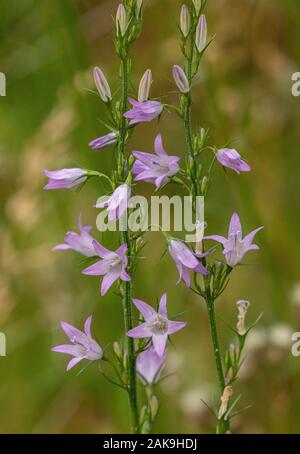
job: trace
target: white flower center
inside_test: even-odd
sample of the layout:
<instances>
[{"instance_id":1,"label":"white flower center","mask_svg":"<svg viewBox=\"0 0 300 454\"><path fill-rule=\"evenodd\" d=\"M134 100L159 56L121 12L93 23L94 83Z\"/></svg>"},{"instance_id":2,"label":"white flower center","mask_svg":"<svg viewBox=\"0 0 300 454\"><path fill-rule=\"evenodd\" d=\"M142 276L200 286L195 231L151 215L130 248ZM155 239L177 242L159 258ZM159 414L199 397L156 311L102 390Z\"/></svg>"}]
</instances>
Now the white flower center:
<instances>
[{"instance_id":1,"label":"white flower center","mask_svg":"<svg viewBox=\"0 0 300 454\"><path fill-rule=\"evenodd\" d=\"M150 329L154 335L163 335L167 333L168 331L168 321L166 318L159 314L158 314L152 318L148 323L148 325Z\"/></svg>"}]
</instances>

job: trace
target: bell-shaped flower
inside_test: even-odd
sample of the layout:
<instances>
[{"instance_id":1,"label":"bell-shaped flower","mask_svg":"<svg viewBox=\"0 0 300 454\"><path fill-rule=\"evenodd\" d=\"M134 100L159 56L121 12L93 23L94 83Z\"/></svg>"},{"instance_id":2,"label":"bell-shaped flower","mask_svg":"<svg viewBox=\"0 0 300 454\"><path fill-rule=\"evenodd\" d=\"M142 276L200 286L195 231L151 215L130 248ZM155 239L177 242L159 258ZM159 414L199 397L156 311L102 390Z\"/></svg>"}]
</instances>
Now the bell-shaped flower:
<instances>
[{"instance_id":1,"label":"bell-shaped flower","mask_svg":"<svg viewBox=\"0 0 300 454\"><path fill-rule=\"evenodd\" d=\"M253 244L254 236L264 227L260 227L251 232L243 238L242 228L240 220L238 214L234 213L231 218L228 234L228 238L218 235L213 235L204 237L204 239L211 239L216 241L222 244L224 249L223 252L227 263L230 267L234 267L236 265L241 262L246 253L252 250L257 250L260 248L255 244Z\"/></svg>"},{"instance_id":2,"label":"bell-shaped flower","mask_svg":"<svg viewBox=\"0 0 300 454\"><path fill-rule=\"evenodd\" d=\"M162 295L159 305L159 309L157 313L151 306L140 300L134 298L133 302L143 317L145 322L127 332L126 335L133 338L152 338L153 347L155 351L161 359L164 355L168 336L182 329L186 326L185 322L172 321L168 319L167 310L167 296L166 293Z\"/></svg>"},{"instance_id":3,"label":"bell-shaped flower","mask_svg":"<svg viewBox=\"0 0 300 454\"><path fill-rule=\"evenodd\" d=\"M98 202L95 206L97 208L107 208L108 218L109 221L119 220L126 211L128 207L129 200L131 195L131 190L129 185L123 184L116 189L108 200L102 202Z\"/></svg>"},{"instance_id":4,"label":"bell-shaped flower","mask_svg":"<svg viewBox=\"0 0 300 454\"><path fill-rule=\"evenodd\" d=\"M177 285L182 278L188 288L191 284L190 271L202 274L203 275L207 275L208 271L202 263L197 258L202 258L210 254L212 252L208 252L204 254L197 254L197 256L193 253L189 247L179 240L171 239L168 245L168 249L171 256L175 262L177 268L180 276Z\"/></svg>"},{"instance_id":5,"label":"bell-shaped flower","mask_svg":"<svg viewBox=\"0 0 300 454\"><path fill-rule=\"evenodd\" d=\"M237 173L239 174L242 172L247 172L251 171L251 167L243 160L241 158L240 154L234 149L223 148L225 149L219 149L216 156L218 161L222 164L222 166L229 168L233 170Z\"/></svg>"},{"instance_id":6,"label":"bell-shaped flower","mask_svg":"<svg viewBox=\"0 0 300 454\"><path fill-rule=\"evenodd\" d=\"M91 330L92 316L89 316L86 321L84 327L84 332L63 321L61 322L61 326L66 335L69 339L71 343L57 346L52 348L52 351L62 353L73 356L67 366L67 371L68 371L81 361L84 359L92 361L100 360L103 356L103 351L99 344L92 338Z\"/></svg>"},{"instance_id":7,"label":"bell-shaped flower","mask_svg":"<svg viewBox=\"0 0 300 454\"><path fill-rule=\"evenodd\" d=\"M126 269L128 262L126 252L127 254L127 245L125 244L121 245L116 251L111 251L107 249L95 240L93 244L95 251L101 259L92 265L83 270L82 274L88 275L99 276L104 276L102 281L101 288L101 295L104 296L116 280L120 279L124 281L130 281L131 277L127 274Z\"/></svg>"},{"instance_id":8,"label":"bell-shaped flower","mask_svg":"<svg viewBox=\"0 0 300 454\"><path fill-rule=\"evenodd\" d=\"M73 250L79 252L85 256L90 257L95 256L96 254L93 244L94 238L90 234L92 227L90 226L82 226L81 213L78 218L78 224L79 234L71 231L67 232L65 239L63 240L66 242L53 247L53 250Z\"/></svg>"},{"instance_id":9,"label":"bell-shaped flower","mask_svg":"<svg viewBox=\"0 0 300 454\"><path fill-rule=\"evenodd\" d=\"M62 169L54 171L50 171L44 168L44 174L48 179L48 183L44 187L45 190L60 189L69 189L76 186L80 185L86 181L88 177L87 171L83 169L79 168L71 168L67 169Z\"/></svg>"},{"instance_id":10,"label":"bell-shaped flower","mask_svg":"<svg viewBox=\"0 0 300 454\"><path fill-rule=\"evenodd\" d=\"M136 370L138 374L142 380L149 384L154 384L158 381L165 362L166 354L161 357L157 354L152 344L151 346L144 351L138 354L136 361Z\"/></svg>"},{"instance_id":11,"label":"bell-shaped flower","mask_svg":"<svg viewBox=\"0 0 300 454\"><path fill-rule=\"evenodd\" d=\"M158 188L168 182L170 178L176 174L179 170L178 162L181 160L178 156L169 156L165 151L163 146L161 134L158 134L154 144L155 154L153 154L137 151L133 151L132 153L136 160L132 168L132 172L135 176L135 181L141 180L155 184L156 188Z\"/></svg>"},{"instance_id":12,"label":"bell-shaped flower","mask_svg":"<svg viewBox=\"0 0 300 454\"><path fill-rule=\"evenodd\" d=\"M134 107L128 111L123 115L130 120L129 124L132 125L143 122L149 122L160 115L163 110L163 104L157 101L153 101L149 100L149 101L140 102L129 97L128 102Z\"/></svg>"}]
</instances>

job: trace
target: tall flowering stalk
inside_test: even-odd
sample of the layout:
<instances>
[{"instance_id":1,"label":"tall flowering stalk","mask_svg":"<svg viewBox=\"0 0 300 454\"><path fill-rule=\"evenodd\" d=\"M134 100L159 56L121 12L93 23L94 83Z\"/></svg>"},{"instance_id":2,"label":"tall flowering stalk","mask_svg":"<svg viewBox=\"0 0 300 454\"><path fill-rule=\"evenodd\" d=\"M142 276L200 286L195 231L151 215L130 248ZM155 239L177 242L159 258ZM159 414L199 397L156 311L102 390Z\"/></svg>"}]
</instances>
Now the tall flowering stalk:
<instances>
[{"instance_id":1,"label":"tall flowering stalk","mask_svg":"<svg viewBox=\"0 0 300 454\"><path fill-rule=\"evenodd\" d=\"M162 135L158 133L154 142L154 154L136 150L128 151L128 142L136 126L140 123L149 122L159 117L164 111L164 105L157 100L149 99L153 72L148 68L141 78L139 86L134 96L129 91L132 62L129 53L131 44L137 39L141 31L143 0L124 0L118 7L115 20L115 48L120 61L121 96L116 100L103 71L97 66L93 72L95 85L101 100L107 107L112 121L105 135L92 140L89 145L94 152L114 145L116 153L116 163L111 176L92 170L77 168L43 171L49 182L43 187L47 190L69 189L86 184L91 179L104 178L110 185L111 191L104 200L98 201L94 206L105 210L109 222L126 222L130 213L130 199L132 192L132 180L150 182L158 191L172 181L183 185L192 199L193 212L197 216L198 196L206 197L210 186L213 166L216 161L238 174L251 171L250 167L236 150L226 148L218 149L206 145L207 133L202 128L199 133L194 133L191 120L193 82L207 46L207 24L204 12L207 0L190 0L182 6L180 17L181 37L181 48L185 61L184 66L174 65L172 73L176 85L180 93L180 107L170 105L183 119L188 155L186 168L180 168L180 157L167 153ZM186 327L186 322L170 320L168 316L166 292L162 295L157 309L133 295L133 284L137 259L142 246L142 234L130 231L127 224L120 231L117 250L111 251L93 237L90 226L83 226L81 214L78 219L79 233L68 231L63 243L55 246L53 250L72 250L86 257L86 261L93 261L81 272L86 275L101 277L100 294L105 295L115 285L121 298L124 317L124 340L113 344L112 359L107 349L101 347L92 334L92 316L87 317L83 331L63 321L60 325L71 343L55 346L52 351L72 356L66 370L70 370L84 360L100 362L100 370L105 378L128 393L132 422L132 432L137 433L150 433L158 412L158 400L154 393L154 386L158 383L166 360L168 338ZM241 221L235 212L231 217L227 236L215 235L204 236L204 223L195 218L197 228L196 247L192 248L180 239L165 234L169 253L177 268L179 275L178 283L182 282L205 300L207 309L220 391L219 409L216 413L218 434L229 432L232 413L238 399L233 400L234 392L232 385L237 378L247 335L253 326L246 328L246 316L250 303L243 300L237 303L237 325L232 328L238 340L230 345L223 360L216 320L215 301L225 290L231 273L249 251L259 249L253 242L261 227L243 236ZM213 241L223 247L224 262L211 259L217 247L205 249L206 241ZM206 174L201 164L202 153L206 151L213 152L213 159ZM138 405L137 380L144 386L144 404ZM103 369L103 363L108 363L114 376L108 376ZM133 310L137 310L140 315L138 323L134 323Z\"/></svg>"},{"instance_id":2,"label":"tall flowering stalk","mask_svg":"<svg viewBox=\"0 0 300 454\"><path fill-rule=\"evenodd\" d=\"M249 303L242 305L238 305L239 314L237 327L233 329L237 336L238 340L237 346L232 344L226 354L223 362L215 311L215 301L223 292L227 286L232 270L243 258L248 251L259 248L252 243L255 235L261 228L254 230L243 239L241 224L238 215L234 214L231 219L228 238L217 235L203 237L203 225L196 241L194 260L198 259L207 272L194 274L194 290L205 300L209 319L213 349L220 391L220 409L216 415L217 423L217 433L225 433L230 431L230 420L232 411L238 400L231 401L233 394L232 383L236 380L242 357L242 353L248 331L244 327L244 322ZM207 197L211 180L213 166L216 160L225 167L233 170L238 173L251 171L250 166L244 161L236 150L224 148L220 150L206 145L207 133L203 128L199 133L194 133L192 125L191 113L192 105L192 88L194 79L197 74L203 56L210 43L207 39L207 23L204 11L207 0L193 0L182 6L180 18L181 40L181 48L185 61L184 68L178 65L173 66L173 78L180 92L180 109L179 113L183 120L188 153L187 168L183 171L187 181L185 185L189 190L195 211L198 196ZM205 253L204 246L204 240L214 240L223 245L224 251L225 263L216 261L208 265L207 258L211 253ZM213 153L213 158L206 175L201 164L201 156L207 150ZM183 257L186 261L185 265L192 270L192 258L186 260L187 255L179 251L177 260ZM187 287L191 286L190 277L181 273Z\"/></svg>"}]
</instances>

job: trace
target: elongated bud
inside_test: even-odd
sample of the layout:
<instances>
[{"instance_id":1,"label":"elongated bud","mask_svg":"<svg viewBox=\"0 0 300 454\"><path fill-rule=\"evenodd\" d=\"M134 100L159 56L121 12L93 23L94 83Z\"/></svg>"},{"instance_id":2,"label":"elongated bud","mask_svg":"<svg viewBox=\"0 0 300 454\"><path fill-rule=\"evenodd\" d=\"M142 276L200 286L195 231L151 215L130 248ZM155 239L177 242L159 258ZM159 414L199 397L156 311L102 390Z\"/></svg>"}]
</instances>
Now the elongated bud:
<instances>
[{"instance_id":1,"label":"elongated bud","mask_svg":"<svg viewBox=\"0 0 300 454\"><path fill-rule=\"evenodd\" d=\"M156 396L154 394L151 398L150 403L150 407L152 421L153 419L154 421L157 415L158 409L158 400Z\"/></svg>"},{"instance_id":2,"label":"elongated bud","mask_svg":"<svg viewBox=\"0 0 300 454\"><path fill-rule=\"evenodd\" d=\"M140 16L143 4L143 0L137 0L136 3L136 12L137 16Z\"/></svg>"},{"instance_id":3,"label":"elongated bud","mask_svg":"<svg viewBox=\"0 0 300 454\"><path fill-rule=\"evenodd\" d=\"M231 386L226 386L223 392L223 394L221 398L221 404L219 410L218 418L220 419L224 416L228 409L228 407L229 401L233 394L233 390Z\"/></svg>"},{"instance_id":4,"label":"elongated bud","mask_svg":"<svg viewBox=\"0 0 300 454\"><path fill-rule=\"evenodd\" d=\"M238 316L238 321L236 326L238 333L242 336L244 336L246 334L245 323L245 318L250 305L250 303L249 301L241 300L237 302Z\"/></svg>"},{"instance_id":5,"label":"elongated bud","mask_svg":"<svg viewBox=\"0 0 300 454\"><path fill-rule=\"evenodd\" d=\"M143 102L148 100L151 86L152 82L152 72L149 68L144 74L141 79L139 86L138 96L138 100L139 102Z\"/></svg>"},{"instance_id":6,"label":"elongated bud","mask_svg":"<svg viewBox=\"0 0 300 454\"><path fill-rule=\"evenodd\" d=\"M208 186L208 181L209 181L207 177L205 175L202 179L201 184L201 193L204 194L205 194Z\"/></svg>"},{"instance_id":7,"label":"elongated bud","mask_svg":"<svg viewBox=\"0 0 300 454\"><path fill-rule=\"evenodd\" d=\"M117 358L121 360L122 358L122 350L119 342L114 342L113 344L113 348L114 352L117 357Z\"/></svg>"},{"instance_id":8,"label":"elongated bud","mask_svg":"<svg viewBox=\"0 0 300 454\"><path fill-rule=\"evenodd\" d=\"M180 19L180 27L184 37L186 38L188 36L190 29L190 15L188 7L184 4L183 6L182 4Z\"/></svg>"},{"instance_id":9,"label":"elongated bud","mask_svg":"<svg viewBox=\"0 0 300 454\"><path fill-rule=\"evenodd\" d=\"M183 69L178 65L174 65L172 71L174 80L177 86L182 93L188 93L190 90L189 83L186 75Z\"/></svg>"},{"instance_id":10,"label":"elongated bud","mask_svg":"<svg viewBox=\"0 0 300 454\"><path fill-rule=\"evenodd\" d=\"M197 15L199 14L201 7L201 0L193 0L193 4Z\"/></svg>"},{"instance_id":11,"label":"elongated bud","mask_svg":"<svg viewBox=\"0 0 300 454\"><path fill-rule=\"evenodd\" d=\"M117 30L120 31L121 35L124 36L126 31L127 21L127 16L125 8L123 4L120 4L117 11L116 16L116 18Z\"/></svg>"},{"instance_id":12,"label":"elongated bud","mask_svg":"<svg viewBox=\"0 0 300 454\"><path fill-rule=\"evenodd\" d=\"M147 406L145 405L141 408L140 415L140 419L139 417L140 425L142 425L144 423L147 415Z\"/></svg>"},{"instance_id":13,"label":"elongated bud","mask_svg":"<svg viewBox=\"0 0 300 454\"><path fill-rule=\"evenodd\" d=\"M112 100L111 91L109 85L104 75L104 74L99 67L95 67L93 73L94 81L99 94L102 101L106 103Z\"/></svg>"},{"instance_id":14,"label":"elongated bud","mask_svg":"<svg viewBox=\"0 0 300 454\"><path fill-rule=\"evenodd\" d=\"M207 24L205 15L202 14L199 19L196 31L196 46L200 54L203 51L206 46L207 36Z\"/></svg>"}]
</instances>

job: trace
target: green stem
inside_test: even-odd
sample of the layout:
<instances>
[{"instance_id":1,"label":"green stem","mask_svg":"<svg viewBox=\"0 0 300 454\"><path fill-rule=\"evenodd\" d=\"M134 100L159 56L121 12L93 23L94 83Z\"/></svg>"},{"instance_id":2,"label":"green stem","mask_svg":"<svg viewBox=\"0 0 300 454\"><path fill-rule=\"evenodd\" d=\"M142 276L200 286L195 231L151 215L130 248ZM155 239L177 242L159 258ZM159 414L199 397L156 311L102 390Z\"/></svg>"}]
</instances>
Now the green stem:
<instances>
[{"instance_id":1,"label":"green stem","mask_svg":"<svg viewBox=\"0 0 300 454\"><path fill-rule=\"evenodd\" d=\"M124 155L126 143L127 127L127 121L123 114L127 111L128 99L128 57L126 56L121 62L122 95L121 104L121 112L120 134L118 146L118 175L121 180L125 177L127 170L127 161ZM134 434L139 433L139 422L137 396L136 369L135 363L136 359L134 344L134 340L126 336L128 358L127 381L127 385L132 421L133 430ZM127 332L133 328L131 293L131 282L124 282L123 287L123 308L125 332ZM128 270L131 266L130 259L130 255L131 246L128 231L122 232L122 242L127 244Z\"/></svg>"},{"instance_id":2,"label":"green stem","mask_svg":"<svg viewBox=\"0 0 300 454\"><path fill-rule=\"evenodd\" d=\"M223 395L224 390L226 386L225 378L222 361L220 346L219 338L217 328L215 312L215 301L208 294L205 299L206 301L209 318L210 325L211 335L213 346L215 362L216 365L219 384L221 395ZM229 420L222 420L218 426L219 433L226 433L230 428L230 424Z\"/></svg>"},{"instance_id":3,"label":"green stem","mask_svg":"<svg viewBox=\"0 0 300 454\"><path fill-rule=\"evenodd\" d=\"M137 389L136 376L136 366L135 364L136 360L135 356L134 339L127 337L128 365L128 392L132 418L133 431L135 434L139 433L139 422L138 413L137 394L136 387ZM133 328L132 308L131 295L131 282L124 282L123 287L124 294L123 297L123 305L124 317L125 331L127 332ZM130 240L127 232L123 232L123 242L127 243L128 251L128 267L130 270Z\"/></svg>"}]
</instances>

